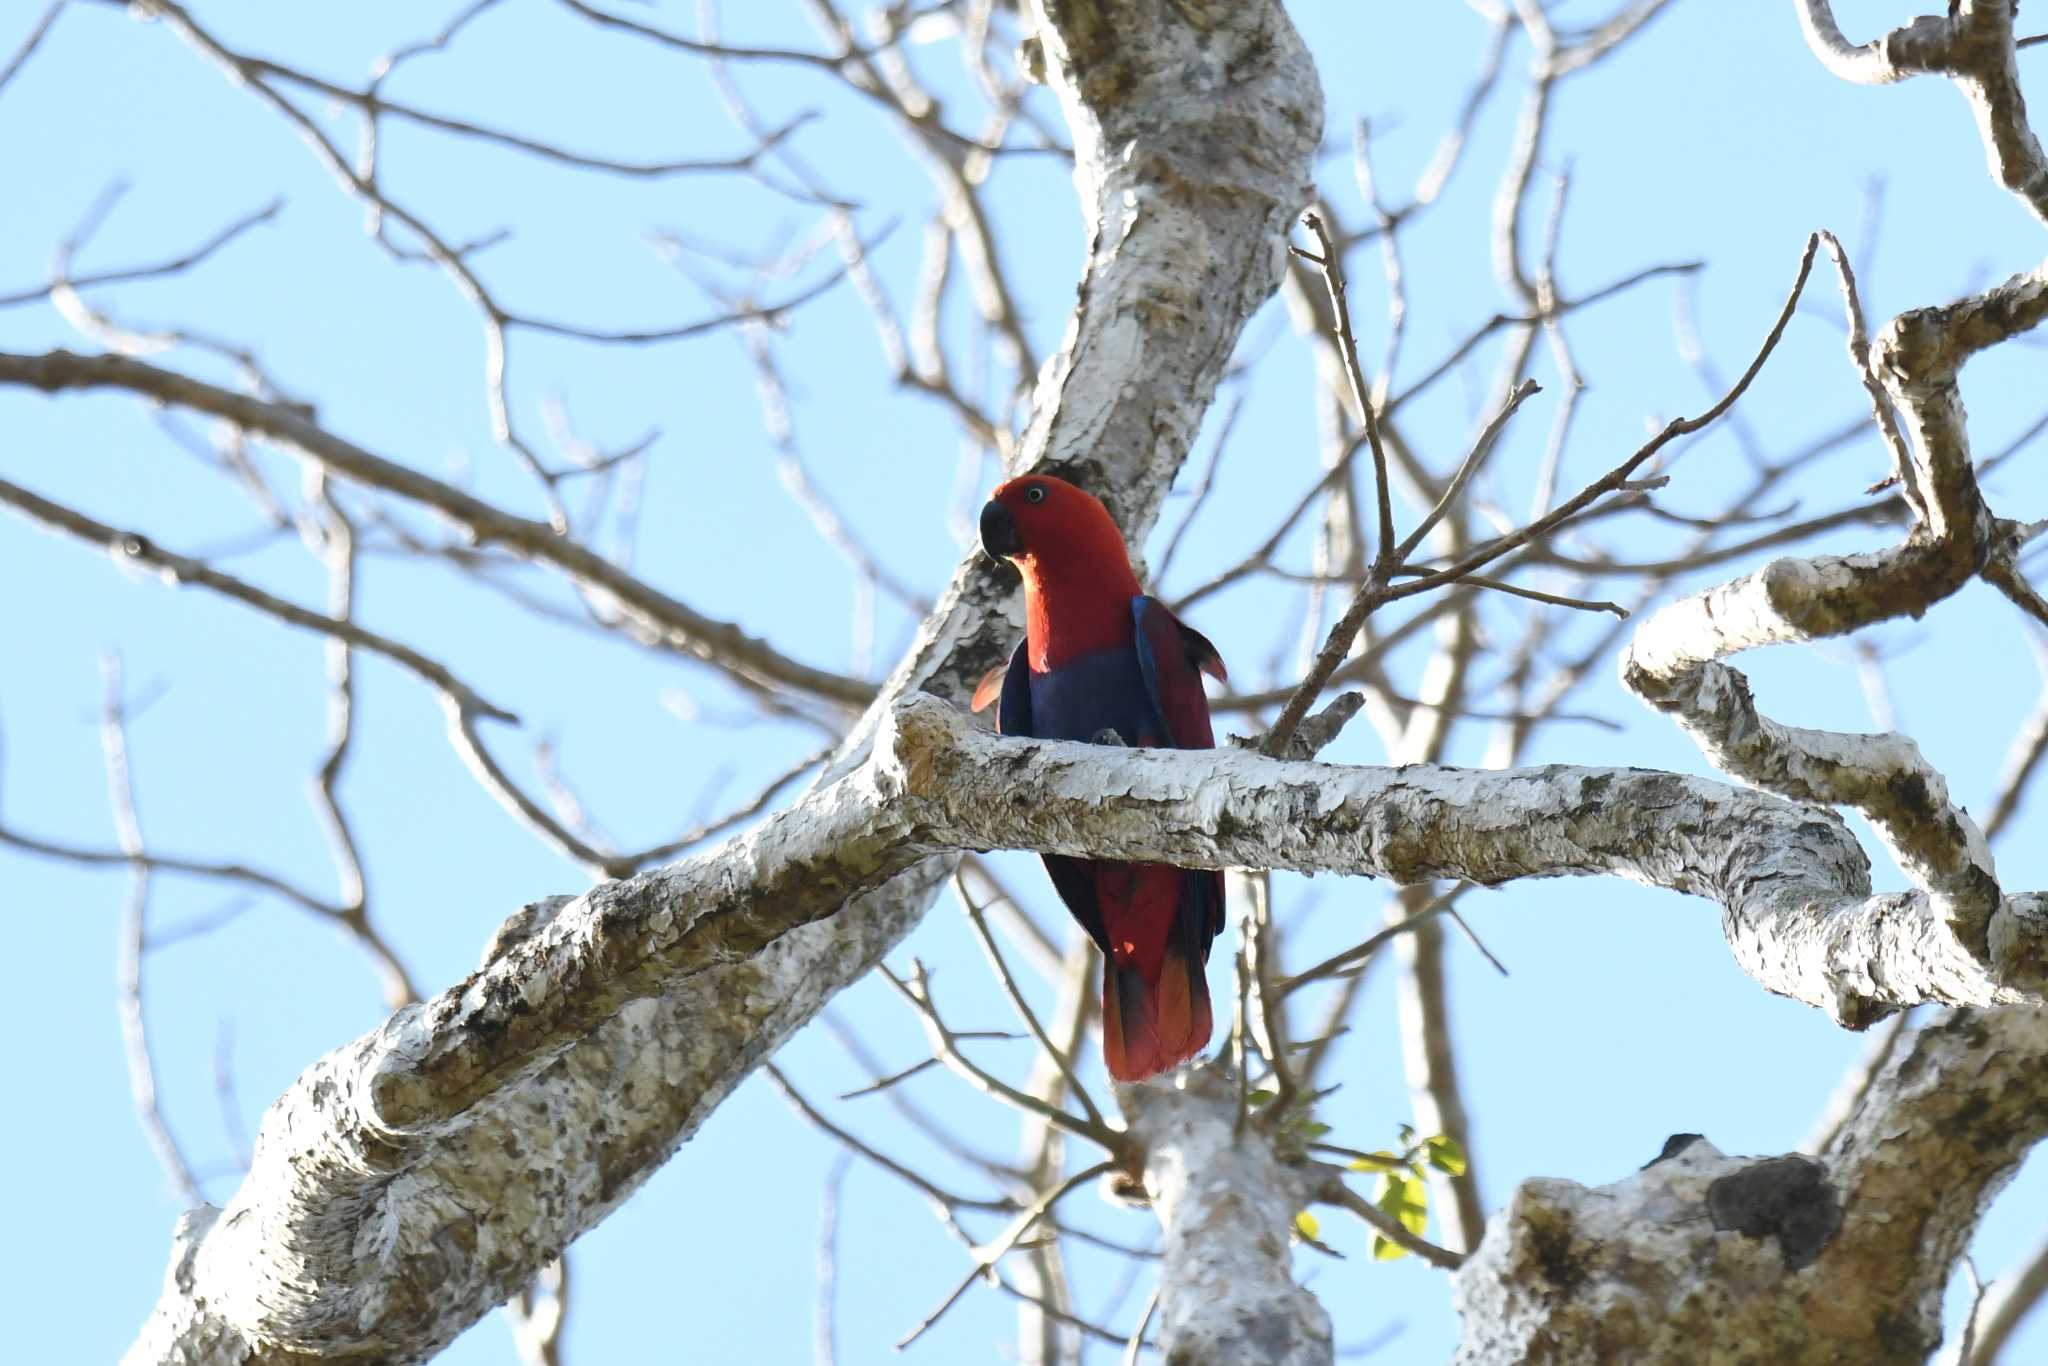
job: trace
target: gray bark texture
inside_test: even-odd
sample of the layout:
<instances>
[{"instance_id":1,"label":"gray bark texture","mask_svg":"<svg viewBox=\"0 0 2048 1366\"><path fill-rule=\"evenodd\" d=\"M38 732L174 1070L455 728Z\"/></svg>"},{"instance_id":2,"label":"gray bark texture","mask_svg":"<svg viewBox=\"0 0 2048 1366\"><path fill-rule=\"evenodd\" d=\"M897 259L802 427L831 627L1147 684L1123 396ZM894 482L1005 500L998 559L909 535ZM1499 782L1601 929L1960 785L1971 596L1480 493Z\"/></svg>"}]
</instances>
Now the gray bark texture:
<instances>
[{"instance_id":1,"label":"gray bark texture","mask_svg":"<svg viewBox=\"0 0 2048 1366\"><path fill-rule=\"evenodd\" d=\"M169 1288L172 1307L204 1304L192 1327L135 1359L178 1359L172 1349L215 1324L293 1324L292 1350L330 1356L361 1351L366 1313L389 1325L374 1350L395 1354L408 1325L432 1325L452 1287L470 1287L478 1314L560 1245L535 1246L536 1230L569 1229L613 1206L652 1165L644 1122L692 1063L651 1043L644 1055L593 1054L593 1043L650 1026L664 1008L807 923L829 921L848 899L943 865L932 856L963 848L1013 847L1211 866L1248 864L1386 876L1398 882L1611 873L1745 907L1739 923L1788 926L1849 911L1867 888L1867 867L1845 827L1827 812L1709 781L1647 771L1551 767L1512 771L1330 766L1233 751L1138 751L993 737L939 699L915 696L894 707L863 766L713 853L525 914L480 973L317 1064L267 1115L254 1169L235 1203L182 1244ZM1268 1284L1290 1284L1282 1231L1303 1202L1300 1185L1267 1171L1273 1155L1247 1156L1243 1187L1224 1201L1185 1151L1229 1133L1233 1107L1191 1083L1176 1102L1134 1091L1129 1147L1190 1276L1199 1250L1234 1264L1265 1252ZM1234 1271L1235 1295L1166 1299L1166 1343L1188 1342L1187 1362L1233 1360L1219 1317L1262 1335L1293 1322L1311 1343L1328 1325ZM1246 1235L1179 1243L1178 1214ZM615 1101L572 1117L547 1110L561 1093ZM2009 1011L2022 1042L2038 1042L2039 1010Z\"/></svg>"},{"instance_id":2,"label":"gray bark texture","mask_svg":"<svg viewBox=\"0 0 2048 1366\"><path fill-rule=\"evenodd\" d=\"M1904 1364L1923 1362L1941 1341L1941 1296L1984 1208L2048 1126L2048 1013L2019 1008L1981 1013L1959 1011L1915 1033L1877 1074L1853 1113L1820 1156L1726 1157L1699 1135L1674 1136L1663 1155L1623 1181L1593 1190L1555 1179L1527 1181L1491 1223L1477 1255L1456 1273L1456 1297L1464 1328L1458 1363L1641 1361Z\"/></svg>"},{"instance_id":3,"label":"gray bark texture","mask_svg":"<svg viewBox=\"0 0 2048 1366\"><path fill-rule=\"evenodd\" d=\"M1978 576L2026 602L2012 559L2027 530L1994 515L1977 489L1956 375L1967 359L2048 317L2048 265L1951 306L1906 313L1868 342L1851 292L1851 352L1893 446L1916 526L1901 546L1852 556L1781 560L1651 615L1623 657L1623 680L1741 784L1635 769L1341 767L1233 751L1155 751L997 739L956 708L1016 634L1009 579L970 559L818 787L744 836L671 867L530 905L510 919L476 973L316 1063L267 1112L249 1176L225 1210L194 1210L180 1225L162 1298L129 1362L424 1361L630 1195L758 1063L916 924L960 850L1012 848L1150 861L1369 875L1404 884L1612 874L1713 902L1736 960L1761 984L1859 1028L1912 1003L1956 1006L1888 1051L1816 1157L1728 1158L1694 1138L1612 1187L1525 1182L1456 1274L1465 1363L1650 1361L1919 1362L1940 1340L1939 1297L1983 1208L2048 1124L2048 895L2003 890L1982 835L1907 739L1802 731L1768 720L1727 658L1754 645L1816 639L1930 608ZM1149 529L1245 322L1279 284L1287 224L1307 200L1322 111L1315 71L1276 0L1032 0L1034 38L1072 130L1090 255L1063 344L1044 368L1019 466L1063 472L1103 492L1134 540ZM1235 1089L1210 1065L1124 1092L1110 1158L1164 1226L1159 1347L1175 1366L1333 1360L1328 1317L1293 1279L1290 1226L1304 1204L1333 1197L1330 1176L1256 1127L1238 1135ZM1815 52L1840 76L1874 82L1935 70L1955 78L1978 113L1994 175L2048 220L2048 170L2018 98L2009 3L1969 0L1859 49L1846 41L1822 0L1795 0ZM139 363L61 356L22 376L49 389L114 384L207 410L207 389ZM1915 890L1881 897L1838 805L1867 815ZM344 478L353 458L258 403L241 417Z\"/></svg>"},{"instance_id":4,"label":"gray bark texture","mask_svg":"<svg viewBox=\"0 0 2048 1366\"><path fill-rule=\"evenodd\" d=\"M238 1362L322 1359L424 1360L524 1284L561 1249L629 1196L783 1040L911 930L933 899L949 864L900 858L845 882L826 871L838 855L819 845L817 867L788 866L786 888L807 885L779 929L707 941L702 973L629 963L675 929L679 869L608 884L566 916L520 914L534 933L484 972L317 1063L267 1113L251 1173L224 1211L197 1210L182 1223L162 1299L127 1358L131 1362ZM1214 4L1144 0L1046 0L1031 17L1076 145L1076 178L1090 250L1065 338L1042 372L1019 467L1055 472L1099 490L1135 543L1149 531L1245 324L1280 283L1286 230L1308 198L1323 109L1313 65L1277 0ZM837 773L859 763L892 702L915 689L960 700L1006 652L1017 630L1013 578L970 556L852 739ZM221 410L343 477L364 453L333 441L283 405L262 405L132 360L60 356L18 366L23 382L50 390L119 385L202 411ZM743 898L766 847L751 843L709 870ZM471 530L541 556L560 552L538 526ZM487 1035L553 994L552 1027L522 1025L492 1045ZM650 613L650 631L704 638L658 604L625 603ZM589 914L600 902L637 926L623 940L595 930ZM534 976L521 975L557 951L577 960ZM456 494L445 513L466 525Z\"/></svg>"},{"instance_id":5,"label":"gray bark texture","mask_svg":"<svg viewBox=\"0 0 2048 1366\"><path fill-rule=\"evenodd\" d=\"M1331 1319L1313 1296L1293 1280L1290 1251L1293 1213L1307 1205L1313 1191L1301 1168L1281 1162L1269 1142L1242 1140L1235 1132L1236 1087L1219 1069L1203 1068L1190 1072L1184 1085L1125 1088L1124 1109L1134 1138L1146 1154L1144 1180L1166 1234L1158 1303L1169 1362L1259 1362L1285 1366L1313 1366L1333 1360Z\"/></svg>"}]
</instances>

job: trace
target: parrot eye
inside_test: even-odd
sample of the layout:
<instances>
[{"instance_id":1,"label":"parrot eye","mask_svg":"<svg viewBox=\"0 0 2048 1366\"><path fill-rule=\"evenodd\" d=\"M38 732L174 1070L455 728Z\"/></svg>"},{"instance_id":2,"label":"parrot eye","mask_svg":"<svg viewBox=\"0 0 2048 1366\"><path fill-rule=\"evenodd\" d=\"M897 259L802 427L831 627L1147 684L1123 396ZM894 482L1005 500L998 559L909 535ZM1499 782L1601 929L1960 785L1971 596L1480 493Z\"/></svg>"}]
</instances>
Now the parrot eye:
<instances>
[{"instance_id":1,"label":"parrot eye","mask_svg":"<svg viewBox=\"0 0 2048 1366\"><path fill-rule=\"evenodd\" d=\"M1027 502L1035 504L1043 502L1046 496L1046 489L1041 485L1033 485L1027 487L1024 495Z\"/></svg>"}]
</instances>

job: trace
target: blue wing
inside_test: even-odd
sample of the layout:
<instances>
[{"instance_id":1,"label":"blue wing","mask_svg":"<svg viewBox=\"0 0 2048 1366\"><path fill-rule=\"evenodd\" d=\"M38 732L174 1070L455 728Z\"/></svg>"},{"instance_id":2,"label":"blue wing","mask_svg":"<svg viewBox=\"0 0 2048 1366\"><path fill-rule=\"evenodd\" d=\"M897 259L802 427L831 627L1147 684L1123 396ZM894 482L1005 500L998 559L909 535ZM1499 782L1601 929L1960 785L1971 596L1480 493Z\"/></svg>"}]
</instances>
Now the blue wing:
<instances>
[{"instance_id":1,"label":"blue wing","mask_svg":"<svg viewBox=\"0 0 2048 1366\"><path fill-rule=\"evenodd\" d=\"M1200 680L1201 671L1223 676L1220 657L1206 638L1182 624L1164 604L1149 596L1132 598L1136 648L1146 688L1159 719L1161 737L1173 748L1207 748L1215 745L1207 698Z\"/></svg>"},{"instance_id":2,"label":"blue wing","mask_svg":"<svg viewBox=\"0 0 2048 1366\"><path fill-rule=\"evenodd\" d=\"M1002 683L997 714L998 732L1004 735L1029 737L1033 735L1029 666L1027 655L1028 641L1020 641L1013 654Z\"/></svg>"},{"instance_id":3,"label":"blue wing","mask_svg":"<svg viewBox=\"0 0 2048 1366\"><path fill-rule=\"evenodd\" d=\"M1222 661L1211 642L1179 621L1165 605L1146 595L1132 599L1136 648L1145 684L1165 737L1177 748L1209 748L1215 746L1208 702L1200 677L1202 671L1224 677ZM1175 918L1175 933L1182 938L1181 953L1190 965L1206 961L1210 941L1223 929L1225 918L1223 877L1219 870L1186 870L1181 914Z\"/></svg>"},{"instance_id":4,"label":"blue wing","mask_svg":"<svg viewBox=\"0 0 2048 1366\"><path fill-rule=\"evenodd\" d=\"M1109 951L1092 866L1081 860L1047 853L1041 857L1060 899L1104 953ZM999 733L1008 736L1035 736L1027 640L1016 647L1001 685L997 719Z\"/></svg>"}]
</instances>

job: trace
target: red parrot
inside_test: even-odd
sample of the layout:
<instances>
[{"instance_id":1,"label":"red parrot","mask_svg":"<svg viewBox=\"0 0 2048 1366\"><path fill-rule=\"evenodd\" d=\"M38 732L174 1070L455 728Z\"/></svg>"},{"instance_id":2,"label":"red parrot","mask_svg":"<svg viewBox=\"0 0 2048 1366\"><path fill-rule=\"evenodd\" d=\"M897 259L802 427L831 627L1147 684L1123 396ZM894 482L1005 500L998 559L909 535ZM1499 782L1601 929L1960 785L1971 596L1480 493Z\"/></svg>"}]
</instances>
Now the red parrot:
<instances>
[{"instance_id":1,"label":"red parrot","mask_svg":"<svg viewBox=\"0 0 2048 1366\"><path fill-rule=\"evenodd\" d=\"M998 728L1005 735L1154 747L1213 748L1208 702L1198 674L1227 677L1214 645L1141 590L1117 526L1099 499L1061 479L1031 474L997 487L980 514L980 538L987 553L1019 567L1025 592L1027 633L1005 670L993 671L976 692L972 707L978 712L999 695ZM1206 1044L1213 1024L1203 965L1225 918L1222 872L1046 855L1042 859L1059 896L1105 956L1102 1002L1105 1061L1112 1078L1140 1081L1192 1057Z\"/></svg>"}]
</instances>

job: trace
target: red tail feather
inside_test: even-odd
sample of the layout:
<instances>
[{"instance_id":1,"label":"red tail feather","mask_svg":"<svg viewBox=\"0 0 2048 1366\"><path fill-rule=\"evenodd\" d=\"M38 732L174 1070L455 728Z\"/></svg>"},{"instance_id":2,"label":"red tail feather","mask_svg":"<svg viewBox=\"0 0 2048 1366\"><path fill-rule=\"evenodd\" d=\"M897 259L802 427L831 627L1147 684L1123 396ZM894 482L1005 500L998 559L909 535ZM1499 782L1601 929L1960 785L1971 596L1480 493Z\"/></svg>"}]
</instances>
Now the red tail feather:
<instances>
[{"instance_id":1,"label":"red tail feather","mask_svg":"<svg viewBox=\"0 0 2048 1366\"><path fill-rule=\"evenodd\" d=\"M1105 964L1103 987L1103 1031L1105 1059L1110 1075L1118 1081L1133 1082L1153 1076L1191 1058L1206 1045L1213 1026L1203 969L1169 947L1161 964L1158 981L1148 984L1137 965Z\"/></svg>"}]
</instances>

